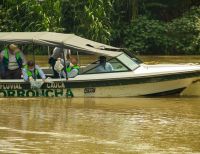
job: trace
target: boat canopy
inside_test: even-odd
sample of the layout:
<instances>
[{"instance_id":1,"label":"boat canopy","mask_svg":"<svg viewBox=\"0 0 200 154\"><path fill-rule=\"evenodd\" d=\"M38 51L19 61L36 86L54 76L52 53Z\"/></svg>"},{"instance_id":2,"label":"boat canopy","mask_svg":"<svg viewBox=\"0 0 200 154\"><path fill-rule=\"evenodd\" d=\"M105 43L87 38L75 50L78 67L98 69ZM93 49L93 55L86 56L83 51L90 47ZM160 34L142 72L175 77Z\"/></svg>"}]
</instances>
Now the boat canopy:
<instances>
[{"instance_id":1,"label":"boat canopy","mask_svg":"<svg viewBox=\"0 0 200 154\"><path fill-rule=\"evenodd\" d=\"M83 52L91 54L103 55L113 57L115 57L121 54L123 52L119 52L121 48L118 48L107 45L93 41L80 37L74 34L67 34L51 32L0 32L0 43L7 43L26 44L35 44L51 46L73 49Z\"/></svg>"}]
</instances>

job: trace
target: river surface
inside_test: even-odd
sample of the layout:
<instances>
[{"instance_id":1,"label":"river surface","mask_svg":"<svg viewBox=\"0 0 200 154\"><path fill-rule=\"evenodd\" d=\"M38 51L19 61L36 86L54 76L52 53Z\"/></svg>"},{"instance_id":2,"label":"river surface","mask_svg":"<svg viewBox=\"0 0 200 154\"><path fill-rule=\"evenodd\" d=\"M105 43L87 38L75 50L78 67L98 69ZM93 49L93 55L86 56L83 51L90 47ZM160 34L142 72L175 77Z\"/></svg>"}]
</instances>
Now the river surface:
<instances>
[{"instance_id":1,"label":"river surface","mask_svg":"<svg viewBox=\"0 0 200 154\"><path fill-rule=\"evenodd\" d=\"M29 153L38 154L43 153L54 154L95 154L152 154L157 153L166 154L189 153L200 154L200 97L184 97L174 96L172 97L150 98L142 98L138 97L134 98L75 98L71 99L55 98L0 98L0 154L25 154ZM175 63L196 63L200 62L200 57L158 57L141 57L146 63L168 63L172 61ZM44 62L44 56L37 61L42 65Z\"/></svg>"},{"instance_id":2,"label":"river surface","mask_svg":"<svg viewBox=\"0 0 200 154\"><path fill-rule=\"evenodd\" d=\"M21 154L26 153L91 153L115 153L200 153L200 98L128 98L96 99L49 99L45 98L35 99L0 99L0 153L17 153Z\"/></svg>"}]
</instances>

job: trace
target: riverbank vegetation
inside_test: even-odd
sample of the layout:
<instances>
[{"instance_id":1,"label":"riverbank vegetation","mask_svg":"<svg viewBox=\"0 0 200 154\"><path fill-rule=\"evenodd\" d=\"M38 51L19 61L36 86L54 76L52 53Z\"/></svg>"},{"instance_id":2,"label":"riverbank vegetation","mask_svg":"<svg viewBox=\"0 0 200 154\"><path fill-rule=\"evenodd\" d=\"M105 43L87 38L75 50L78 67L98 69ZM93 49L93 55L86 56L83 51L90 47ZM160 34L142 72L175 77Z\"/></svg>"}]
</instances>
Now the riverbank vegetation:
<instances>
[{"instance_id":1,"label":"riverbank vegetation","mask_svg":"<svg viewBox=\"0 0 200 154\"><path fill-rule=\"evenodd\" d=\"M119 0L86 0L82 1L78 0L19 0L15 1L11 0L4 0L0 2L0 32L19 31L45 31L71 33L96 41L119 47L126 48L130 51L139 54L169 54L173 55L182 54L200 54L200 0L170 0L166 1L160 0L123 0L123 2Z\"/></svg>"}]
</instances>

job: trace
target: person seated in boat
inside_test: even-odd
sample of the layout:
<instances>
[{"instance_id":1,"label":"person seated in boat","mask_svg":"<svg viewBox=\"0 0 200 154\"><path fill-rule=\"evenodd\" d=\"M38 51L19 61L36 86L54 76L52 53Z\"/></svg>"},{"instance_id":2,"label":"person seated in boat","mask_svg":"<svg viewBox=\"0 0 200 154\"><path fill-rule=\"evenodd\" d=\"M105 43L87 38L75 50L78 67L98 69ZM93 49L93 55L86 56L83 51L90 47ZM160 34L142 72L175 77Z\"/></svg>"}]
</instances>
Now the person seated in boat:
<instances>
[{"instance_id":1,"label":"person seated in boat","mask_svg":"<svg viewBox=\"0 0 200 154\"><path fill-rule=\"evenodd\" d=\"M57 66L58 62L55 66L60 67L60 70L59 68L55 68L55 71L56 69L59 75L60 73L60 77L67 78L72 78L76 77L79 73L79 71L80 67L79 67L77 58L73 57L72 58L71 56L70 61L66 61L66 68L63 68L65 67L61 64L63 63L58 61L62 66ZM66 74L67 72L67 76Z\"/></svg>"},{"instance_id":2,"label":"person seated in boat","mask_svg":"<svg viewBox=\"0 0 200 154\"><path fill-rule=\"evenodd\" d=\"M98 73L108 72L112 72L113 71L113 67L112 66L109 62L106 61L106 57L104 56L100 56L99 59L99 66L96 67L95 71Z\"/></svg>"},{"instance_id":3,"label":"person seated in boat","mask_svg":"<svg viewBox=\"0 0 200 154\"><path fill-rule=\"evenodd\" d=\"M59 76L59 74L57 72L54 68L55 65L57 60L59 59L57 58L61 58L63 61L65 56L66 58L65 60L69 59L71 54L70 51L71 50L64 49L62 52L62 49L58 47L55 47L52 54L49 59L49 63L52 67L54 78L58 78Z\"/></svg>"},{"instance_id":4,"label":"person seated in boat","mask_svg":"<svg viewBox=\"0 0 200 154\"><path fill-rule=\"evenodd\" d=\"M22 69L23 77L24 80L27 81L31 81L35 79L41 79L45 82L46 77L44 73L38 65L36 65L34 61L30 60L31 61L28 61L26 66Z\"/></svg>"},{"instance_id":5,"label":"person seated in boat","mask_svg":"<svg viewBox=\"0 0 200 154\"><path fill-rule=\"evenodd\" d=\"M4 79L21 79L22 67L26 64L26 60L24 54L20 50L15 44L12 44L8 45L1 53L0 60L1 58L1 64L2 64L1 68L3 72L1 72L3 80Z\"/></svg>"}]
</instances>

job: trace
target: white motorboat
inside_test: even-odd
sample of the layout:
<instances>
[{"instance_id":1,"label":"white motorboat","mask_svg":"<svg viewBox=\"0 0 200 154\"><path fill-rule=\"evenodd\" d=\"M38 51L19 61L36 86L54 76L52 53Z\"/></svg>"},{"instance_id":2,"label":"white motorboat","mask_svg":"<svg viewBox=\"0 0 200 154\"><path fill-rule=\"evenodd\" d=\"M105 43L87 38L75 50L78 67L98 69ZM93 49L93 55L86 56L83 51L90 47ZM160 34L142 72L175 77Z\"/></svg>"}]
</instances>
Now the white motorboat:
<instances>
[{"instance_id":1,"label":"white motorboat","mask_svg":"<svg viewBox=\"0 0 200 154\"><path fill-rule=\"evenodd\" d=\"M130 57L125 53L120 51L121 49L99 43L79 37L73 34L66 34L46 32L8 32L6 33L0 33L0 42L5 44L9 43L24 44L38 44L47 46L60 47L96 55L103 55L107 57L107 61L112 65L114 71L108 72L96 72L96 69L99 65L98 61L81 68L78 76L66 79L48 79L48 82L44 83L43 82L39 88L33 88L29 82L25 82L23 79L17 80L10 80L0 79L0 97L36 97L40 96L55 97L122 97L145 96L149 96L164 95L178 93L182 91L194 82L200 79L200 65L190 64L169 64L147 65L143 63L139 63L137 60ZM36 82L42 82L39 78Z\"/></svg>"}]
</instances>

